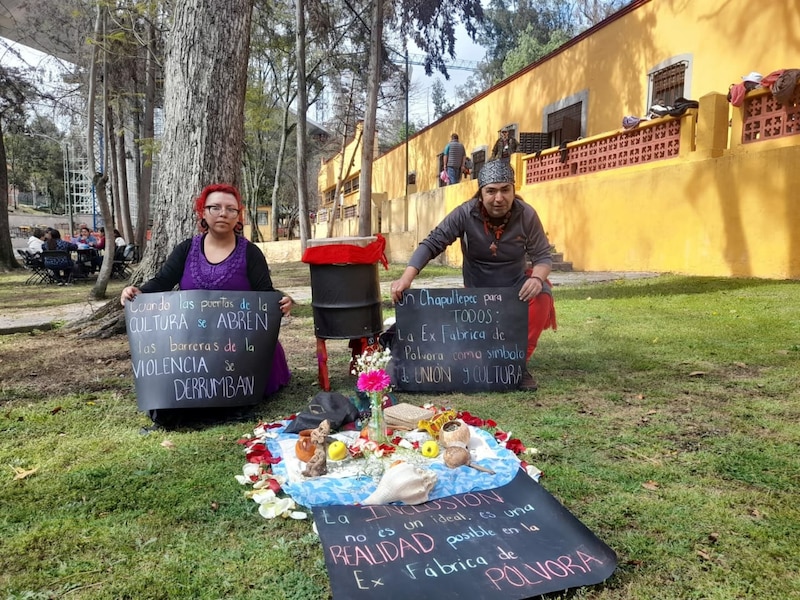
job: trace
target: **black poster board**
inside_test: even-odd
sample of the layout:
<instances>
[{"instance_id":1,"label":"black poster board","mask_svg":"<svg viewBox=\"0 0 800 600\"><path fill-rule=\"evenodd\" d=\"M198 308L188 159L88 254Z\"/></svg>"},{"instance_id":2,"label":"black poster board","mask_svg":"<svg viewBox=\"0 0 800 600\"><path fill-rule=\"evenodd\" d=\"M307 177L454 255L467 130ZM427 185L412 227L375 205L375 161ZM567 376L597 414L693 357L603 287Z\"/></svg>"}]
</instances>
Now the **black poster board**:
<instances>
[{"instance_id":1,"label":"black poster board","mask_svg":"<svg viewBox=\"0 0 800 600\"><path fill-rule=\"evenodd\" d=\"M333 597L350 600L371 598L406 600L410 598L505 600L526 598L569 588L594 585L605 580L614 572L617 562L616 554L541 486L520 470L512 482L499 488L446 497L419 505L339 506L314 507L313 514L323 546Z\"/></svg>"},{"instance_id":2,"label":"black poster board","mask_svg":"<svg viewBox=\"0 0 800 600\"><path fill-rule=\"evenodd\" d=\"M279 292L250 292L195 290L142 294L125 304L126 327L130 346L138 406L141 411L172 408L226 407L254 404L261 400L271 368L280 326Z\"/></svg>"},{"instance_id":3,"label":"black poster board","mask_svg":"<svg viewBox=\"0 0 800 600\"><path fill-rule=\"evenodd\" d=\"M396 304L396 335L392 343L392 382L397 390L420 392L467 391L500 391L518 388L524 371L527 343L528 303L518 300L518 290L510 288L455 288L451 289L417 289L404 292L402 300Z\"/></svg>"}]
</instances>

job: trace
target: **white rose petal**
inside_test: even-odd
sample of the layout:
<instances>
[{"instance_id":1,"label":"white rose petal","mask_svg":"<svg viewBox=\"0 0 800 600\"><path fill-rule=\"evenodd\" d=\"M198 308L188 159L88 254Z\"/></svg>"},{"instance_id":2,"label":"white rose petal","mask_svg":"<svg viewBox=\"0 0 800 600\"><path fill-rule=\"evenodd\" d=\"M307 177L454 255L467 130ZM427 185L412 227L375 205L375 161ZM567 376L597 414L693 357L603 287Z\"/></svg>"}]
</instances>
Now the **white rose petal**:
<instances>
[{"instance_id":1,"label":"white rose petal","mask_svg":"<svg viewBox=\"0 0 800 600\"><path fill-rule=\"evenodd\" d=\"M272 502L261 504L259 508L259 512L264 518L271 519L289 512L294 509L296 505L291 498L285 497L287 498L276 499Z\"/></svg>"},{"instance_id":2,"label":"white rose petal","mask_svg":"<svg viewBox=\"0 0 800 600\"><path fill-rule=\"evenodd\" d=\"M252 494L252 499L259 504L263 504L271 501L276 498L275 492L271 489L263 489L257 491Z\"/></svg>"},{"instance_id":3,"label":"white rose petal","mask_svg":"<svg viewBox=\"0 0 800 600\"><path fill-rule=\"evenodd\" d=\"M243 468L243 472L244 476L248 477L259 476L261 467L257 464L253 463L246 463Z\"/></svg>"}]
</instances>

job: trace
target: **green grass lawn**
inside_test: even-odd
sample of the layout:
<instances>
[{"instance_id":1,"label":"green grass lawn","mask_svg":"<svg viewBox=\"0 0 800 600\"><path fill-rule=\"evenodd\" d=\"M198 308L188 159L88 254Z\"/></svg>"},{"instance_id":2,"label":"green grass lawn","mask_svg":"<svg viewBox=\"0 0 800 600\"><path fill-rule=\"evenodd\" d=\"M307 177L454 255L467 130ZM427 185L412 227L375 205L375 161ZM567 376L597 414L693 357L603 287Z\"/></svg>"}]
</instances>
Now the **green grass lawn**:
<instances>
[{"instance_id":1,"label":"green grass lawn","mask_svg":"<svg viewBox=\"0 0 800 600\"><path fill-rule=\"evenodd\" d=\"M619 555L618 570L604 584L550 597L605 599L788 599L800 597L800 403L798 365L800 358L800 282L662 276L654 279L555 288L559 330L544 332L532 364L541 387L533 397L523 393L417 395L401 394L400 400L416 403L431 401L492 418L538 452L534 463L545 472L541 483ZM256 422L228 423L197 430L141 432L147 419L137 412L131 379L125 376L94 384L92 391L70 390L43 398L30 397L21 363L19 379L0 380L0 594L3 598L256 598L319 599L331 596L321 546L308 521L263 520L233 476L241 472L243 453L236 439L251 431ZM295 374L291 385L259 409L257 417L270 421L302 408L316 391L316 365L286 348ZM332 388L352 393L342 357L331 357ZM314 331L309 309L301 306L293 325ZM0 361L25 336L0 337ZM15 469L38 469L32 476L15 480ZM401 269L395 266L381 277L395 278ZM5 306L3 279L0 275L0 305Z\"/></svg>"}]
</instances>

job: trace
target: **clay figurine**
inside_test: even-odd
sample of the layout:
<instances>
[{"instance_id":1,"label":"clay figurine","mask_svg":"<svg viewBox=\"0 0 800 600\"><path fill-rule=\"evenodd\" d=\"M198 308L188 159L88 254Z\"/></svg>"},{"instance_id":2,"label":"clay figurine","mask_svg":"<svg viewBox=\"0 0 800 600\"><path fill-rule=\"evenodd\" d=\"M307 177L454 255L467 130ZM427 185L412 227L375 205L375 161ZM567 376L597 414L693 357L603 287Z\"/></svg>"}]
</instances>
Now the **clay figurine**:
<instances>
[{"instance_id":1,"label":"clay figurine","mask_svg":"<svg viewBox=\"0 0 800 600\"><path fill-rule=\"evenodd\" d=\"M310 435L310 441L314 448L314 453L307 463L306 468L301 474L306 477L318 477L327 473L327 439L330 432L330 425L328 420L323 420L317 428L312 431Z\"/></svg>"}]
</instances>

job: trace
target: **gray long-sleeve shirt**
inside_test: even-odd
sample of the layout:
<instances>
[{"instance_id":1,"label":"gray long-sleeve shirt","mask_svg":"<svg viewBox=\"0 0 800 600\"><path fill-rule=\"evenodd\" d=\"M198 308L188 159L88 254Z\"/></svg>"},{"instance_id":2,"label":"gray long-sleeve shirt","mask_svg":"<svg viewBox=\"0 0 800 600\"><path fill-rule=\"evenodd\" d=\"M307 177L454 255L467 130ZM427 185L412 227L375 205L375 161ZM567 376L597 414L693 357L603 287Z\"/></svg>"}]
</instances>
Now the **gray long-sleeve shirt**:
<instances>
[{"instance_id":1,"label":"gray long-sleeve shirt","mask_svg":"<svg viewBox=\"0 0 800 600\"><path fill-rule=\"evenodd\" d=\"M420 244L413 254L408 264L420 271L432 259L439 255L459 237L464 258L462 269L465 287L518 287L526 280L527 259L534 265L543 264L552 265L551 248L538 215L534 209L516 197L511 208L511 216L502 236L497 241L492 230L486 231L478 204L481 200L471 199L454 209ZM496 255L492 254L491 245L494 240L496 244Z\"/></svg>"}]
</instances>

